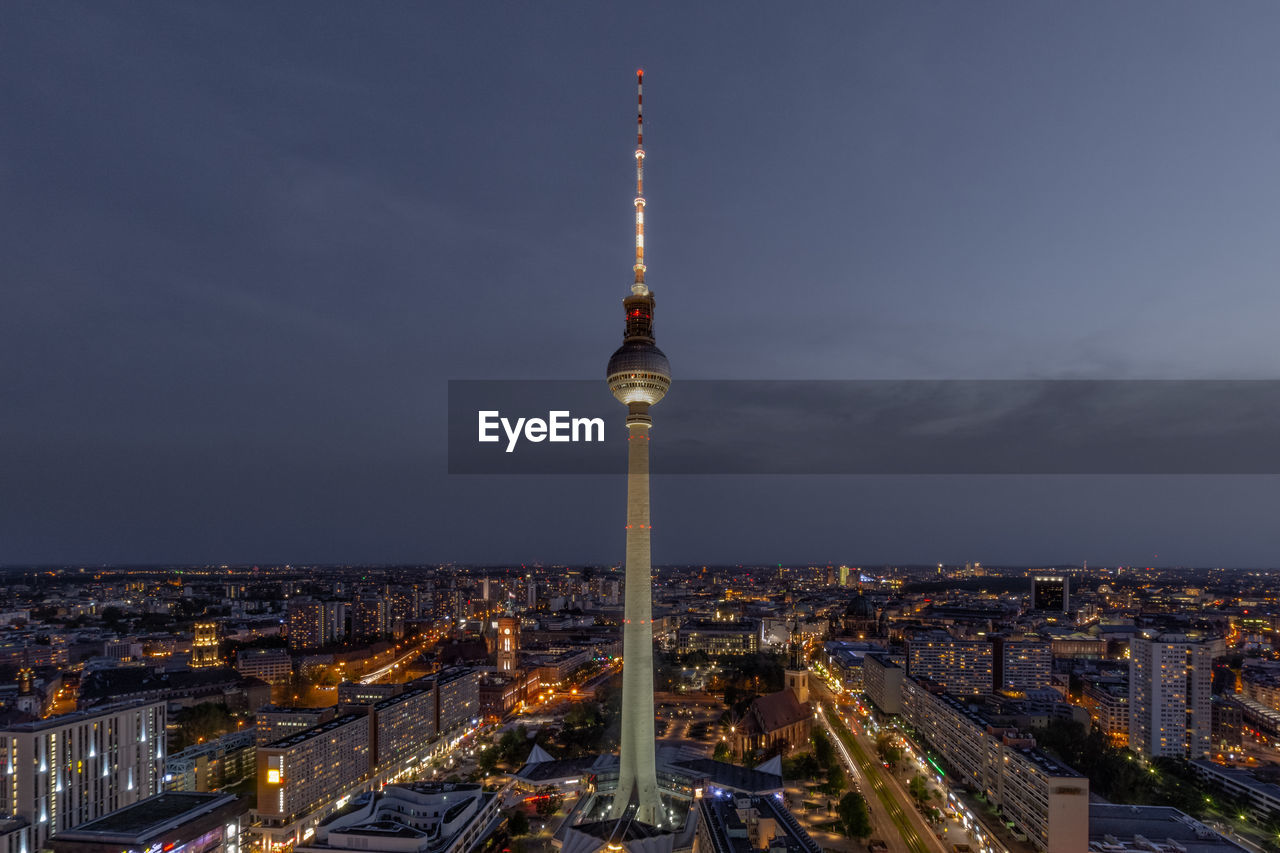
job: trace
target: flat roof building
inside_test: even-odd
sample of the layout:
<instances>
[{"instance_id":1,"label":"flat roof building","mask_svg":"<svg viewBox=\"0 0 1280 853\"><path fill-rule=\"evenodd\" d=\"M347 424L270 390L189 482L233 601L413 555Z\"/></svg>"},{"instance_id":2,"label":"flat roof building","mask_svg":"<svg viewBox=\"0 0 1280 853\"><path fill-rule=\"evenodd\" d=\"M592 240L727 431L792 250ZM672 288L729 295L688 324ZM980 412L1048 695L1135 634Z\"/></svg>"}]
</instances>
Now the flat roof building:
<instances>
[{"instance_id":1,"label":"flat roof building","mask_svg":"<svg viewBox=\"0 0 1280 853\"><path fill-rule=\"evenodd\" d=\"M1094 803L1089 808L1089 850L1093 853L1151 853L1155 851L1168 851L1174 853L1249 853L1246 848L1224 837L1199 821L1173 807L1146 805L1121 805Z\"/></svg>"},{"instance_id":2,"label":"flat roof building","mask_svg":"<svg viewBox=\"0 0 1280 853\"><path fill-rule=\"evenodd\" d=\"M790 813L774 796L726 795L716 797L705 797L697 801L698 821L693 853L753 853L760 850L768 850L772 853L822 853L823 848L814 841Z\"/></svg>"},{"instance_id":3,"label":"flat roof building","mask_svg":"<svg viewBox=\"0 0 1280 853\"><path fill-rule=\"evenodd\" d=\"M907 674L913 678L925 678L943 685L947 691L955 695L970 695L990 693L993 688L994 672L992 643L986 640L963 640L952 637L944 631L922 631L909 636L907 642Z\"/></svg>"},{"instance_id":4,"label":"flat roof building","mask_svg":"<svg viewBox=\"0 0 1280 853\"><path fill-rule=\"evenodd\" d=\"M337 851L356 851L378 853L465 853L491 832L502 817L501 804L505 791L486 792L477 783L420 783L390 785L380 791L363 794L318 825L314 838L296 847L296 853L333 853Z\"/></svg>"},{"instance_id":5,"label":"flat roof building","mask_svg":"<svg viewBox=\"0 0 1280 853\"><path fill-rule=\"evenodd\" d=\"M8 781L0 787L0 814L28 821L31 853L47 846L46 841L53 836L160 792L165 758L166 703L158 700L109 705L39 720L0 724L0 775Z\"/></svg>"},{"instance_id":6,"label":"flat roof building","mask_svg":"<svg viewBox=\"0 0 1280 853\"><path fill-rule=\"evenodd\" d=\"M962 784L981 792L1037 849L1051 853L1079 853L1087 847L1089 783L1079 772L1035 750L1035 739L1015 729L996 725L961 701L945 693L938 684L907 677L903 689L903 715L956 774Z\"/></svg>"},{"instance_id":7,"label":"flat roof building","mask_svg":"<svg viewBox=\"0 0 1280 853\"><path fill-rule=\"evenodd\" d=\"M241 819L249 810L244 802L230 794L184 792L167 792L143 800L58 835L52 841L53 853L148 853L155 850L170 853L238 853Z\"/></svg>"}]
</instances>

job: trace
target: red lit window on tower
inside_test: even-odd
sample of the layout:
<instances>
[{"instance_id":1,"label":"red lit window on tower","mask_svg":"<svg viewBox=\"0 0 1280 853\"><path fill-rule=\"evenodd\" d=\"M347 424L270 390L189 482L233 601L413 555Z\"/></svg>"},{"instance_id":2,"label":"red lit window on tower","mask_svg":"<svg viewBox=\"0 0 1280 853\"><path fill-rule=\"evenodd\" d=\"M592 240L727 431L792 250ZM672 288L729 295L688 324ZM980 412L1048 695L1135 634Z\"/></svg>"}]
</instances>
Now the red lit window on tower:
<instances>
[{"instance_id":1,"label":"red lit window on tower","mask_svg":"<svg viewBox=\"0 0 1280 853\"><path fill-rule=\"evenodd\" d=\"M627 334L648 336L651 332L651 309L641 306L630 307L627 313Z\"/></svg>"}]
</instances>

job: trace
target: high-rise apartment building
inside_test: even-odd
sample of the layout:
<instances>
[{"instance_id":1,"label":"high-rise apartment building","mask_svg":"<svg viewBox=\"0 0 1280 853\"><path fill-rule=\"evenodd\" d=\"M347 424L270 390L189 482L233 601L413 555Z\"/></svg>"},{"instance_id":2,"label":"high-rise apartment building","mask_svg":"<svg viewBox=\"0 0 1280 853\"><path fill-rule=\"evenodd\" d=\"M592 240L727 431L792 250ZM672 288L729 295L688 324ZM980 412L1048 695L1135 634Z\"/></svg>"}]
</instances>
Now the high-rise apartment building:
<instances>
[{"instance_id":1,"label":"high-rise apartment building","mask_svg":"<svg viewBox=\"0 0 1280 853\"><path fill-rule=\"evenodd\" d=\"M24 819L30 826L30 853L46 847L49 837L160 792L165 758L166 702L125 703L28 722L12 723L0 729L0 817Z\"/></svg>"},{"instance_id":2,"label":"high-rise apartment building","mask_svg":"<svg viewBox=\"0 0 1280 853\"><path fill-rule=\"evenodd\" d=\"M880 711L886 714L898 714L902 712L902 695L905 670L886 653L869 653L863 656L863 671L864 689L867 696Z\"/></svg>"},{"instance_id":3,"label":"high-rise apartment building","mask_svg":"<svg viewBox=\"0 0 1280 853\"><path fill-rule=\"evenodd\" d=\"M361 641L378 639L389 632L388 609L388 602L380 596L364 594L353 603L352 624L352 635L354 640Z\"/></svg>"},{"instance_id":4,"label":"high-rise apartment building","mask_svg":"<svg viewBox=\"0 0 1280 853\"><path fill-rule=\"evenodd\" d=\"M995 725L960 700L937 690L937 686L907 678L903 683L902 699L904 716L932 748L938 752L961 783L982 793L1037 849L1046 853L1079 853L1088 849L1089 781L1078 772L1036 750L1034 738L1014 729Z\"/></svg>"},{"instance_id":5,"label":"high-rise apartment building","mask_svg":"<svg viewBox=\"0 0 1280 853\"><path fill-rule=\"evenodd\" d=\"M1149 757L1202 758L1210 752L1212 729L1211 691L1214 644L1182 635L1167 634L1153 638L1137 637L1130 640L1129 729L1129 748Z\"/></svg>"},{"instance_id":6,"label":"high-rise apartment building","mask_svg":"<svg viewBox=\"0 0 1280 853\"><path fill-rule=\"evenodd\" d=\"M371 717L366 713L352 713L341 716L278 741L259 747L257 757L257 813L267 827L281 827L333 801L365 780L371 768Z\"/></svg>"},{"instance_id":7,"label":"high-rise apartment building","mask_svg":"<svg viewBox=\"0 0 1280 853\"><path fill-rule=\"evenodd\" d=\"M448 736L469 726L480 717L479 694L480 670L463 667L453 667L442 671L431 678L437 691L436 730L441 736Z\"/></svg>"},{"instance_id":8,"label":"high-rise apartment building","mask_svg":"<svg viewBox=\"0 0 1280 853\"><path fill-rule=\"evenodd\" d=\"M375 731L375 753L373 762L380 770L394 768L399 769L408 768L426 760L437 733L435 726L436 708L436 686L433 682L424 680L402 693L382 700L374 705Z\"/></svg>"},{"instance_id":9,"label":"high-rise apartment building","mask_svg":"<svg viewBox=\"0 0 1280 853\"><path fill-rule=\"evenodd\" d=\"M256 745L260 747L286 738L302 732L326 722L335 716L334 708L303 708L267 706L256 710L255 721Z\"/></svg>"},{"instance_id":10,"label":"high-rise apartment building","mask_svg":"<svg viewBox=\"0 0 1280 853\"><path fill-rule=\"evenodd\" d=\"M926 678L944 687L948 693L959 696L991 693L993 686L994 673L992 644L985 640L963 640L952 637L944 631L922 631L909 636L907 643L907 675L913 678Z\"/></svg>"},{"instance_id":11,"label":"high-rise apartment building","mask_svg":"<svg viewBox=\"0 0 1280 853\"><path fill-rule=\"evenodd\" d=\"M996 691L1011 693L1021 693L1050 686L1053 658L1051 647L1047 642L1036 640L997 638L992 640L993 683Z\"/></svg>"},{"instance_id":12,"label":"high-rise apartment building","mask_svg":"<svg viewBox=\"0 0 1280 853\"><path fill-rule=\"evenodd\" d=\"M332 639L332 628L325 622L326 610L323 602L313 600L291 601L288 610L288 638L290 649L301 650L320 648Z\"/></svg>"}]
</instances>

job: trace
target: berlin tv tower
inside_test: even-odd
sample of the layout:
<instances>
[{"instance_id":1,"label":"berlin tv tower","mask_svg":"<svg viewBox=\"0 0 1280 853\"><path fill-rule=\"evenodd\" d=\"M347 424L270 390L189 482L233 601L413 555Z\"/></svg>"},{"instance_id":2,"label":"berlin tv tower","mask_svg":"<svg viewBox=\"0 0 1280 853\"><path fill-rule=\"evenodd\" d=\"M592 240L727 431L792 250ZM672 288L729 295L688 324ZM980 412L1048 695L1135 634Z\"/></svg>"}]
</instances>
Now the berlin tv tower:
<instances>
[{"instance_id":1,"label":"berlin tv tower","mask_svg":"<svg viewBox=\"0 0 1280 853\"><path fill-rule=\"evenodd\" d=\"M649 433L652 422L647 410L662 399L671 384L668 359L655 344L652 327L654 298L645 281L643 169L645 156L643 145L642 94L643 70L637 71L638 105L635 214L636 218L634 278L630 295L623 300L626 317L623 345L610 357L607 370L608 384L616 399L627 406L628 460L622 710L619 781L609 817L621 819L634 797L639 802L634 819L657 827L665 824L656 778L655 753L652 644L653 640L650 542Z\"/></svg>"}]
</instances>

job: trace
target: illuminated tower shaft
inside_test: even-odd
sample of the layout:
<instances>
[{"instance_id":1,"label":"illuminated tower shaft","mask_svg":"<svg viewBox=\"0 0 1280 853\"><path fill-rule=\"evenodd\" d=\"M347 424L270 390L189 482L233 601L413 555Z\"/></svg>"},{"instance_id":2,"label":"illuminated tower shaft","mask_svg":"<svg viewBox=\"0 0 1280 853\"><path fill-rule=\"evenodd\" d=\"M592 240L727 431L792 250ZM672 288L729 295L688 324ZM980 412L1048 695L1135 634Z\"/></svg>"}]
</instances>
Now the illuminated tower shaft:
<instances>
[{"instance_id":1,"label":"illuminated tower shaft","mask_svg":"<svg viewBox=\"0 0 1280 853\"><path fill-rule=\"evenodd\" d=\"M655 753L652 644L651 537L649 473L650 406L661 400L670 384L670 369L665 355L657 348L652 329L654 299L645 282L644 245L643 151L642 114L638 112L637 150L636 249L632 295L624 299L626 322L623 345L611 357L606 375L613 395L628 407L628 462L625 582L626 586L623 634L623 691L619 781L611 812L612 819L622 818L633 799L637 802L636 820L660 827L666 823L657 786ZM643 73L637 72L638 96Z\"/></svg>"},{"instance_id":2,"label":"illuminated tower shaft","mask_svg":"<svg viewBox=\"0 0 1280 853\"><path fill-rule=\"evenodd\" d=\"M633 796L639 801L636 820L655 825L663 825L656 777L654 723L654 682L652 653L653 633L652 629L649 466L649 419L647 415L628 415L628 454L625 609L623 639L623 688L619 785L613 807L614 816L620 817Z\"/></svg>"}]
</instances>

